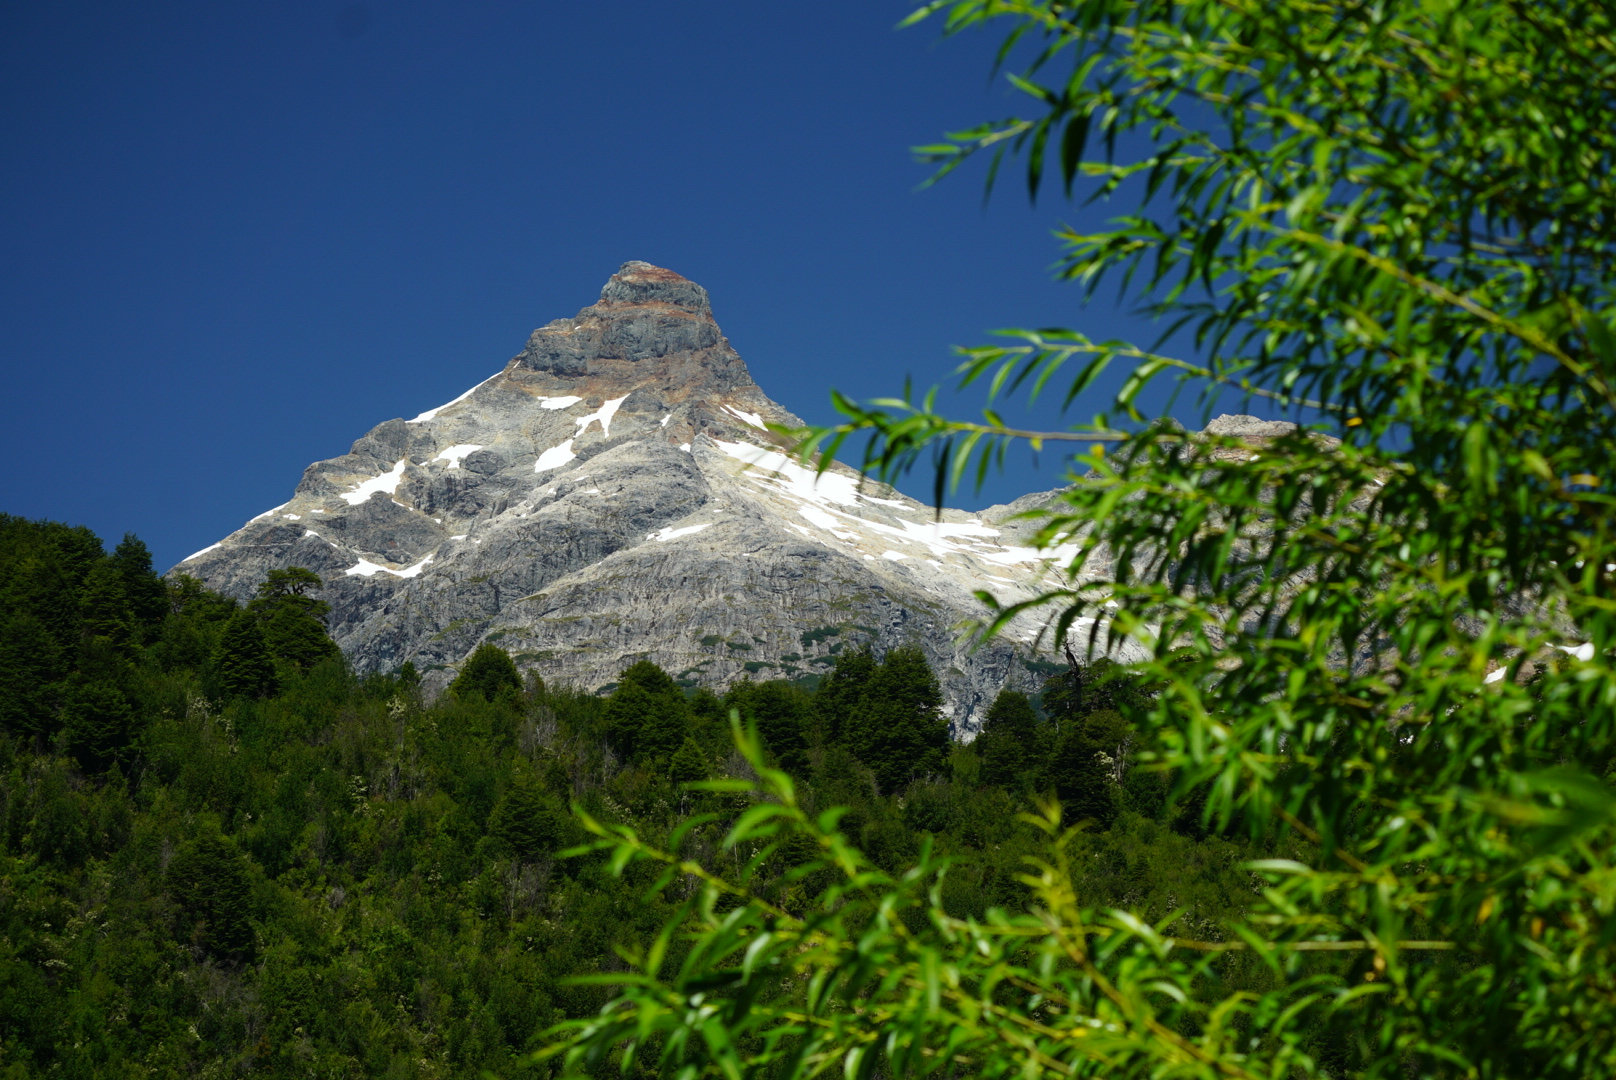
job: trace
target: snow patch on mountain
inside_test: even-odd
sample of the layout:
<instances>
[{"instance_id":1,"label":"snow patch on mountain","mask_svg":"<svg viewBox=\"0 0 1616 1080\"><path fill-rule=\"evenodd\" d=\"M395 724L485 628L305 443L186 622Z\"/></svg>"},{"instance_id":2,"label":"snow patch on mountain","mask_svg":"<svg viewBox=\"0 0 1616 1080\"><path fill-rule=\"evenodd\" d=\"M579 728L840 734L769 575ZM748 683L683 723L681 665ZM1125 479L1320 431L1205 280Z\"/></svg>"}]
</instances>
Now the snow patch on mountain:
<instances>
[{"instance_id":1,"label":"snow patch on mountain","mask_svg":"<svg viewBox=\"0 0 1616 1080\"><path fill-rule=\"evenodd\" d=\"M502 371L480 382L448 402L420 414L407 423L423 423L433 419L444 410L463 401L488 382L499 376Z\"/></svg>"},{"instance_id":2,"label":"snow patch on mountain","mask_svg":"<svg viewBox=\"0 0 1616 1080\"><path fill-rule=\"evenodd\" d=\"M403 570L395 570L361 558L357 565L344 571L345 576L357 576L372 577L379 573L384 573L400 578L412 578L418 576L433 559L434 555L428 555L419 562Z\"/></svg>"},{"instance_id":3,"label":"snow patch on mountain","mask_svg":"<svg viewBox=\"0 0 1616 1080\"><path fill-rule=\"evenodd\" d=\"M390 471L371 478L356 485L354 489L339 496L351 506L357 506L366 501L376 492L384 492L390 495L395 494L408 463L408 458L401 458Z\"/></svg>"},{"instance_id":4,"label":"snow patch on mountain","mask_svg":"<svg viewBox=\"0 0 1616 1080\"><path fill-rule=\"evenodd\" d=\"M599 421L601 425L603 437L609 437L609 428L614 416L628 395L614 399L606 400L598 410L576 420L578 436L582 436L594 422Z\"/></svg>"},{"instance_id":5,"label":"snow patch on mountain","mask_svg":"<svg viewBox=\"0 0 1616 1080\"><path fill-rule=\"evenodd\" d=\"M456 444L439 452L432 460L436 461L441 460L446 461L448 469L458 469L464 458L484 448L481 444Z\"/></svg>"},{"instance_id":6,"label":"snow patch on mountain","mask_svg":"<svg viewBox=\"0 0 1616 1080\"><path fill-rule=\"evenodd\" d=\"M559 445L551 448L540 454L535 463L534 472L538 473L548 471L565 465L577 456L573 450L573 439L569 438Z\"/></svg>"},{"instance_id":7,"label":"snow patch on mountain","mask_svg":"<svg viewBox=\"0 0 1616 1080\"><path fill-rule=\"evenodd\" d=\"M727 404L722 407L727 411L752 427L762 430L767 430L767 426L758 413L748 412Z\"/></svg>"},{"instance_id":8,"label":"snow patch on mountain","mask_svg":"<svg viewBox=\"0 0 1616 1080\"><path fill-rule=\"evenodd\" d=\"M714 523L709 522L677 528L671 527L665 527L647 536L648 540L660 542L665 542L685 536L692 535L710 527Z\"/></svg>"},{"instance_id":9,"label":"snow patch on mountain","mask_svg":"<svg viewBox=\"0 0 1616 1080\"><path fill-rule=\"evenodd\" d=\"M290 500L254 516L250 521L258 521L270 517L274 514L290 504Z\"/></svg>"},{"instance_id":10,"label":"snow patch on mountain","mask_svg":"<svg viewBox=\"0 0 1616 1080\"><path fill-rule=\"evenodd\" d=\"M219 541L204 548L185 558L182 562L189 562L220 547L223 541Z\"/></svg>"}]
</instances>

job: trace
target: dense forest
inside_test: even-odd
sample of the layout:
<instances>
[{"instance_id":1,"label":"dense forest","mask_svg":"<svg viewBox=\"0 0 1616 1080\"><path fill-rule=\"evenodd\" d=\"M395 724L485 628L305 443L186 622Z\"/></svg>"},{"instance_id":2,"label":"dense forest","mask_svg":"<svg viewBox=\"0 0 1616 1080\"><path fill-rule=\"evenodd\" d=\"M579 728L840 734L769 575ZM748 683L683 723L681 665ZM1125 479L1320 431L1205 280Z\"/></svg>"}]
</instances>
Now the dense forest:
<instances>
[{"instance_id":1,"label":"dense forest","mask_svg":"<svg viewBox=\"0 0 1616 1080\"><path fill-rule=\"evenodd\" d=\"M1041 849L1039 835L1017 815L1048 794L1089 823L1074 865L1078 893L1210 939L1255 897L1249 840L1206 829L1195 794L1173 802L1170 778L1138 763L1130 716L1150 702L1152 687L1105 663L1059 671L1036 696L1001 693L972 745L951 743L936 679L917 648L875 653L851 641L818 683L742 682L723 695L682 687L649 661L632 664L599 694L521 676L497 646L480 646L446 692L428 701L410 664L391 674L354 674L324 631L319 578L305 570L274 571L244 606L184 576L159 578L143 543L128 535L110 551L86 528L0 516L0 1075L421 1077L537 1074L525 1061L551 1024L599 1011L610 991L568 977L620 969L674 908L641 866L617 876L602 853L562 854L586 839L572 808L660 841L697 811L718 815L681 838L685 852L712 865L745 857L719 841L752 796L688 788L694 781L751 775L730 733L731 712L755 725L772 762L795 777L805 806L850 808L839 827L882 868L906 867L926 841L953 860L942 902L961 916L1024 902L1024 857ZM1264 978L1260 965L1231 954L1222 972L1231 985ZM794 887L787 850L769 867L783 896Z\"/></svg>"}]
</instances>

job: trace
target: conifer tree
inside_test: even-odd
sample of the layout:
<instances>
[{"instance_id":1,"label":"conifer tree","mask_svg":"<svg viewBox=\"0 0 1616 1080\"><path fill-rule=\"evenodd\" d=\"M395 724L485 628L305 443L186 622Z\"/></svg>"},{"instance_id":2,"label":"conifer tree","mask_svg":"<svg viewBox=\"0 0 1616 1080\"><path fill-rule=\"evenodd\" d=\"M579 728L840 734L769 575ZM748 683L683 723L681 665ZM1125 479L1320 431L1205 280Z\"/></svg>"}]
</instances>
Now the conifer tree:
<instances>
[{"instance_id":1,"label":"conifer tree","mask_svg":"<svg viewBox=\"0 0 1616 1080\"><path fill-rule=\"evenodd\" d=\"M247 862L232 840L220 834L215 827L206 827L200 835L183 846L166 871L166 885L174 905L179 939L220 958L240 961L249 959L254 951L251 880Z\"/></svg>"},{"instance_id":2,"label":"conifer tree","mask_svg":"<svg viewBox=\"0 0 1616 1080\"><path fill-rule=\"evenodd\" d=\"M272 657L305 671L324 660L340 658L340 650L319 621L303 609L287 605L277 605L263 618L261 627L266 645Z\"/></svg>"},{"instance_id":3,"label":"conifer tree","mask_svg":"<svg viewBox=\"0 0 1616 1080\"><path fill-rule=\"evenodd\" d=\"M941 711L943 700L940 686L919 647L907 646L892 650L872 675L860 702L850 713L846 727L848 746L874 772L879 788L886 793L897 792L915 778L942 771L949 743L949 729Z\"/></svg>"},{"instance_id":4,"label":"conifer tree","mask_svg":"<svg viewBox=\"0 0 1616 1080\"><path fill-rule=\"evenodd\" d=\"M1101 828L1110 827L1120 810L1132 729L1120 710L1147 707L1151 696L1136 676L1104 657L1089 665L1075 664L1046 682L1042 700L1050 718L1049 751L1040 784L1060 798L1068 821L1091 820Z\"/></svg>"},{"instance_id":5,"label":"conifer tree","mask_svg":"<svg viewBox=\"0 0 1616 1080\"><path fill-rule=\"evenodd\" d=\"M671 781L676 784L683 784L704 781L710 778L710 774L707 756L693 737L687 736L670 760L668 774Z\"/></svg>"},{"instance_id":6,"label":"conifer tree","mask_svg":"<svg viewBox=\"0 0 1616 1080\"><path fill-rule=\"evenodd\" d=\"M1121 792L1115 774L1114 752L1116 744L1109 739L1121 722L1116 712L1104 711L1064 725L1057 735L1047 773L1054 793L1062 804L1065 820L1072 822L1090 820L1100 829L1109 828L1120 810Z\"/></svg>"},{"instance_id":7,"label":"conifer tree","mask_svg":"<svg viewBox=\"0 0 1616 1080\"><path fill-rule=\"evenodd\" d=\"M606 702L605 715L608 737L618 752L632 759L666 759L677 750L688 733L690 717L689 705L677 683L657 665L649 661L640 661L621 672L618 685Z\"/></svg>"},{"instance_id":8,"label":"conifer tree","mask_svg":"<svg viewBox=\"0 0 1616 1080\"><path fill-rule=\"evenodd\" d=\"M62 746L85 770L99 772L109 766L129 748L134 736L136 713L130 701L117 685L107 681L93 680L76 675L65 685L60 715L60 738Z\"/></svg>"},{"instance_id":9,"label":"conifer tree","mask_svg":"<svg viewBox=\"0 0 1616 1080\"><path fill-rule=\"evenodd\" d=\"M119 648L130 645L136 638L136 623L130 607L122 572L109 558L98 563L87 574L80 589L80 625L85 639L103 638Z\"/></svg>"},{"instance_id":10,"label":"conifer tree","mask_svg":"<svg viewBox=\"0 0 1616 1080\"><path fill-rule=\"evenodd\" d=\"M225 626L238 609L236 601L208 589L201 581L190 575L180 574L166 583L170 613L161 626L155 651L159 663L167 670L184 667L199 669L205 667Z\"/></svg>"},{"instance_id":11,"label":"conifer tree","mask_svg":"<svg viewBox=\"0 0 1616 1080\"><path fill-rule=\"evenodd\" d=\"M31 614L49 629L65 659L77 649L83 636L80 625L82 587L89 572L105 558L100 539L90 530L48 521L36 521L0 514L0 611Z\"/></svg>"},{"instance_id":12,"label":"conifer tree","mask_svg":"<svg viewBox=\"0 0 1616 1080\"><path fill-rule=\"evenodd\" d=\"M317 1017L318 991L307 967L287 968L266 962L261 999L269 1017L266 1049L296 1046L301 1040L300 1035L313 1028Z\"/></svg>"},{"instance_id":13,"label":"conifer tree","mask_svg":"<svg viewBox=\"0 0 1616 1080\"><path fill-rule=\"evenodd\" d=\"M603 714L606 736L613 750L624 759L631 760L637 756L641 749L640 733L656 706L655 698L638 683L620 682L606 699Z\"/></svg>"},{"instance_id":14,"label":"conifer tree","mask_svg":"<svg viewBox=\"0 0 1616 1080\"><path fill-rule=\"evenodd\" d=\"M848 737L849 718L858 710L878 666L867 646L845 650L837 656L833 669L821 683L815 696L815 707L822 740L828 744L844 743Z\"/></svg>"},{"instance_id":15,"label":"conifer tree","mask_svg":"<svg viewBox=\"0 0 1616 1080\"><path fill-rule=\"evenodd\" d=\"M134 533L127 533L108 558L121 577L131 616L139 639L144 642L152 638L170 611L170 602L167 588L159 575L154 571L151 554L145 544Z\"/></svg>"},{"instance_id":16,"label":"conifer tree","mask_svg":"<svg viewBox=\"0 0 1616 1080\"><path fill-rule=\"evenodd\" d=\"M327 632L324 621L330 611L330 604L307 594L323 586L322 578L302 566L271 570L248 607L260 620L266 644L272 657L305 671L321 661L340 657L340 651Z\"/></svg>"},{"instance_id":17,"label":"conifer tree","mask_svg":"<svg viewBox=\"0 0 1616 1080\"><path fill-rule=\"evenodd\" d=\"M1149 708L1155 695L1139 676L1107 657L1102 656L1087 664L1076 663L1048 680L1044 685L1042 699L1045 710L1053 717L1080 717L1107 710L1125 714Z\"/></svg>"},{"instance_id":18,"label":"conifer tree","mask_svg":"<svg viewBox=\"0 0 1616 1080\"><path fill-rule=\"evenodd\" d=\"M242 697L259 698L271 695L279 688L273 663L257 618L253 613L243 610L234 615L227 624L212 657L211 678L214 693L225 699Z\"/></svg>"},{"instance_id":19,"label":"conifer tree","mask_svg":"<svg viewBox=\"0 0 1616 1080\"><path fill-rule=\"evenodd\" d=\"M546 695L546 686L544 681L537 671L530 670L524 675L522 693L528 701L533 702L541 701Z\"/></svg>"},{"instance_id":20,"label":"conifer tree","mask_svg":"<svg viewBox=\"0 0 1616 1080\"><path fill-rule=\"evenodd\" d=\"M697 686L686 698L691 718L696 725L718 730L727 731L728 719L728 711L722 699L709 688L704 686Z\"/></svg>"},{"instance_id":21,"label":"conifer tree","mask_svg":"<svg viewBox=\"0 0 1616 1080\"><path fill-rule=\"evenodd\" d=\"M554 806L528 771L524 769L515 774L510 788L496 805L490 820L490 832L508 845L515 856L522 861L534 861L555 851L561 838L561 824L557 816L559 808Z\"/></svg>"},{"instance_id":22,"label":"conifer tree","mask_svg":"<svg viewBox=\"0 0 1616 1080\"><path fill-rule=\"evenodd\" d=\"M30 735L46 733L51 725L51 699L50 686L63 676L62 651L54 637L40 620L26 610L0 614L0 729L13 734Z\"/></svg>"},{"instance_id":23,"label":"conifer tree","mask_svg":"<svg viewBox=\"0 0 1616 1080\"><path fill-rule=\"evenodd\" d=\"M72 577L52 549L26 534L18 538L29 547L6 567L0 582L0 610L33 615L44 625L65 657L71 655L81 642L79 580Z\"/></svg>"},{"instance_id":24,"label":"conifer tree","mask_svg":"<svg viewBox=\"0 0 1616 1080\"><path fill-rule=\"evenodd\" d=\"M742 719L755 722L764 746L779 766L787 771L800 775L807 767L808 727L811 698L798 687L784 680L772 680L760 683L745 681L736 684L726 696L726 705L739 710Z\"/></svg>"},{"instance_id":25,"label":"conifer tree","mask_svg":"<svg viewBox=\"0 0 1616 1080\"><path fill-rule=\"evenodd\" d=\"M54 561L62 567L71 582L82 583L91 570L106 557L103 543L94 531L85 526L72 526L47 521L27 524L34 527L52 553Z\"/></svg>"},{"instance_id":26,"label":"conifer tree","mask_svg":"<svg viewBox=\"0 0 1616 1080\"><path fill-rule=\"evenodd\" d=\"M191 575L181 573L168 580L166 584L169 609L173 615L219 622L227 621L239 608L238 603L233 599L210 589L199 579Z\"/></svg>"},{"instance_id":27,"label":"conifer tree","mask_svg":"<svg viewBox=\"0 0 1616 1080\"><path fill-rule=\"evenodd\" d=\"M485 642L478 646L463 664L459 673L448 689L450 693L463 700L499 701L502 697L513 698L521 690L522 682L513 661L506 651L491 643Z\"/></svg>"},{"instance_id":28,"label":"conifer tree","mask_svg":"<svg viewBox=\"0 0 1616 1080\"><path fill-rule=\"evenodd\" d=\"M975 742L981 765L980 777L983 782L1013 788L1021 785L1029 766L1029 755L1036 741L1038 720L1037 714L1026 695L1012 690L1004 690L999 693L987 711L982 729Z\"/></svg>"}]
</instances>

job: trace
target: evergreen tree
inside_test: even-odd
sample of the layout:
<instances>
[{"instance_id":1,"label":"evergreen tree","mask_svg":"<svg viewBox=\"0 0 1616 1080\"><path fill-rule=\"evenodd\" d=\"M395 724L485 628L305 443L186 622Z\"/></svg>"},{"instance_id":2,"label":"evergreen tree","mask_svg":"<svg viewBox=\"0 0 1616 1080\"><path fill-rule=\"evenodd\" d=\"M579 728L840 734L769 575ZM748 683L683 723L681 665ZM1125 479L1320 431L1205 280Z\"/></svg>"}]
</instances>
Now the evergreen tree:
<instances>
[{"instance_id":1,"label":"evergreen tree","mask_svg":"<svg viewBox=\"0 0 1616 1080\"><path fill-rule=\"evenodd\" d=\"M1120 808L1120 790L1113 773L1113 761L1102 744L1090 736L1082 725L1068 725L1058 736L1049 765L1048 773L1054 793L1062 804L1065 821L1092 820L1100 829L1109 828Z\"/></svg>"},{"instance_id":2,"label":"evergreen tree","mask_svg":"<svg viewBox=\"0 0 1616 1080\"><path fill-rule=\"evenodd\" d=\"M212 622L226 622L240 607L235 600L208 588L200 579L188 574L178 574L167 582L167 594L170 613L185 618L197 619Z\"/></svg>"},{"instance_id":3,"label":"evergreen tree","mask_svg":"<svg viewBox=\"0 0 1616 1080\"><path fill-rule=\"evenodd\" d=\"M779 767L800 776L807 767L808 727L812 698L799 687L785 680L772 680L760 683L745 681L736 684L725 697L726 707L738 709L743 719L754 722L765 748Z\"/></svg>"},{"instance_id":4,"label":"evergreen tree","mask_svg":"<svg viewBox=\"0 0 1616 1080\"><path fill-rule=\"evenodd\" d=\"M845 728L848 746L874 772L879 788L885 793L897 792L915 778L941 772L949 744L949 727L941 712L943 700L940 686L919 647L907 646L892 650L870 678L864 695L848 716Z\"/></svg>"},{"instance_id":5,"label":"evergreen tree","mask_svg":"<svg viewBox=\"0 0 1616 1080\"><path fill-rule=\"evenodd\" d=\"M130 613L141 642L152 640L170 610L168 589L153 567L151 555L145 544L134 533L127 533L108 558L121 577Z\"/></svg>"},{"instance_id":6,"label":"evergreen tree","mask_svg":"<svg viewBox=\"0 0 1616 1080\"><path fill-rule=\"evenodd\" d=\"M320 621L313 617L304 609L288 605L275 605L262 620L261 630L271 657L305 671L324 660L340 659L341 652Z\"/></svg>"},{"instance_id":7,"label":"evergreen tree","mask_svg":"<svg viewBox=\"0 0 1616 1080\"><path fill-rule=\"evenodd\" d=\"M54 522L28 523L39 531L58 564L62 566L68 578L76 585L83 582L92 569L106 557L102 540L87 526L69 526Z\"/></svg>"},{"instance_id":8,"label":"evergreen tree","mask_svg":"<svg viewBox=\"0 0 1616 1080\"><path fill-rule=\"evenodd\" d=\"M490 832L505 843L519 860L531 862L550 854L558 848L562 835L560 808L552 803L532 776L524 769L514 775L510 788L496 805L490 820Z\"/></svg>"},{"instance_id":9,"label":"evergreen tree","mask_svg":"<svg viewBox=\"0 0 1616 1080\"><path fill-rule=\"evenodd\" d=\"M259 698L274 694L279 686L273 663L256 615L245 609L234 615L226 625L211 659L211 680L213 692L218 696L227 699L242 697Z\"/></svg>"},{"instance_id":10,"label":"evergreen tree","mask_svg":"<svg viewBox=\"0 0 1616 1080\"><path fill-rule=\"evenodd\" d=\"M1155 692L1135 673L1104 656L1088 666L1075 664L1046 682L1042 699L1052 729L1046 735L1049 751L1042 783L1058 792L1090 791L1092 784L1078 776L1089 774L1091 751L1107 759L1112 788L1103 795L1082 795L1082 799L1100 799L1091 806L1096 812L1079 815L1107 821L1099 811L1109 800L1118 801L1132 755L1134 727L1127 717L1148 709Z\"/></svg>"},{"instance_id":11,"label":"evergreen tree","mask_svg":"<svg viewBox=\"0 0 1616 1080\"><path fill-rule=\"evenodd\" d=\"M1122 786L1121 801L1125 808L1144 817L1159 821L1165 819L1172 790L1170 773L1157 769L1133 767L1126 770Z\"/></svg>"},{"instance_id":12,"label":"evergreen tree","mask_svg":"<svg viewBox=\"0 0 1616 1080\"><path fill-rule=\"evenodd\" d=\"M670 760L668 774L671 781L676 784L683 784L704 781L710 778L710 774L707 756L695 740L687 736Z\"/></svg>"},{"instance_id":13,"label":"evergreen tree","mask_svg":"<svg viewBox=\"0 0 1616 1080\"><path fill-rule=\"evenodd\" d=\"M47 521L33 521L0 514L0 611L31 614L47 627L66 657L78 647L82 636L80 625L81 588L88 573L105 558L100 540L90 530Z\"/></svg>"},{"instance_id":14,"label":"evergreen tree","mask_svg":"<svg viewBox=\"0 0 1616 1080\"><path fill-rule=\"evenodd\" d=\"M318 615L322 617L329 612L329 605L308 595L311 591L323 588L324 582L315 572L306 568L295 566L268 570L265 581L256 590L257 599L275 601L291 598L306 604Z\"/></svg>"},{"instance_id":15,"label":"evergreen tree","mask_svg":"<svg viewBox=\"0 0 1616 1080\"><path fill-rule=\"evenodd\" d=\"M627 760L634 760L642 750L641 732L657 709L657 698L638 683L620 682L606 699L603 712L607 740L618 755Z\"/></svg>"},{"instance_id":16,"label":"evergreen tree","mask_svg":"<svg viewBox=\"0 0 1616 1080\"><path fill-rule=\"evenodd\" d=\"M666 759L678 749L689 732L690 720L689 705L681 689L667 673L650 661L640 661L620 673L618 685L608 699L604 710L608 737L619 753L634 760Z\"/></svg>"},{"instance_id":17,"label":"evergreen tree","mask_svg":"<svg viewBox=\"0 0 1616 1080\"><path fill-rule=\"evenodd\" d=\"M1099 696L1055 696L1058 711L1052 715L1051 752L1045 765L1043 782L1062 803L1068 821L1092 820L1101 828L1109 827L1120 810L1122 795L1121 782L1125 774L1131 727L1119 712L1109 707L1083 711L1083 707L1115 699Z\"/></svg>"},{"instance_id":18,"label":"evergreen tree","mask_svg":"<svg viewBox=\"0 0 1616 1080\"><path fill-rule=\"evenodd\" d=\"M178 937L220 959L248 960L254 951L252 916L251 877L246 860L233 841L212 827L182 847L166 871L166 886L175 908Z\"/></svg>"},{"instance_id":19,"label":"evergreen tree","mask_svg":"<svg viewBox=\"0 0 1616 1080\"><path fill-rule=\"evenodd\" d=\"M307 1041L302 1036L314 1029L318 1016L319 993L308 968L265 964L261 1002L269 1016L266 1049L294 1047Z\"/></svg>"},{"instance_id":20,"label":"evergreen tree","mask_svg":"<svg viewBox=\"0 0 1616 1080\"><path fill-rule=\"evenodd\" d=\"M225 626L238 609L237 601L210 590L199 580L189 575L180 574L166 584L170 614L162 624L153 653L164 670L205 667Z\"/></svg>"},{"instance_id":21,"label":"evergreen tree","mask_svg":"<svg viewBox=\"0 0 1616 1080\"><path fill-rule=\"evenodd\" d=\"M118 566L108 559L96 564L86 576L79 591L80 625L85 639L104 638L117 647L129 646L136 638L136 623L130 607L123 576Z\"/></svg>"},{"instance_id":22,"label":"evergreen tree","mask_svg":"<svg viewBox=\"0 0 1616 1080\"><path fill-rule=\"evenodd\" d=\"M506 651L491 643L485 642L478 646L462 665L459 673L448 689L450 693L463 700L481 700L493 702L502 698L511 699L521 690L522 682L513 661Z\"/></svg>"},{"instance_id":23,"label":"evergreen tree","mask_svg":"<svg viewBox=\"0 0 1616 1080\"><path fill-rule=\"evenodd\" d=\"M50 687L64 675L62 651L55 638L38 618L25 610L0 615L0 730L19 735L47 734L52 725L52 696Z\"/></svg>"},{"instance_id":24,"label":"evergreen tree","mask_svg":"<svg viewBox=\"0 0 1616 1080\"><path fill-rule=\"evenodd\" d=\"M136 713L128 698L117 685L104 681L94 681L75 675L65 686L60 714L60 740L63 748L87 771L101 772L129 749L135 732Z\"/></svg>"},{"instance_id":25,"label":"evergreen tree","mask_svg":"<svg viewBox=\"0 0 1616 1080\"><path fill-rule=\"evenodd\" d=\"M708 687L699 686L687 696L688 709L693 720L699 726L704 727L714 732L723 732L723 739L728 740L728 711L723 700Z\"/></svg>"},{"instance_id":26,"label":"evergreen tree","mask_svg":"<svg viewBox=\"0 0 1616 1080\"><path fill-rule=\"evenodd\" d=\"M81 643L79 581L71 577L52 551L43 545L35 545L6 567L0 587L0 610L30 614L39 620L53 637L64 657L70 656Z\"/></svg>"},{"instance_id":27,"label":"evergreen tree","mask_svg":"<svg viewBox=\"0 0 1616 1080\"><path fill-rule=\"evenodd\" d=\"M535 702L542 701L546 695L546 686L542 677L535 670L530 670L524 676L522 693L528 701Z\"/></svg>"},{"instance_id":28,"label":"evergreen tree","mask_svg":"<svg viewBox=\"0 0 1616 1080\"><path fill-rule=\"evenodd\" d=\"M859 709L879 665L867 647L845 650L837 656L833 669L821 683L815 696L815 710L822 740L829 745L847 741L849 718Z\"/></svg>"},{"instance_id":29,"label":"evergreen tree","mask_svg":"<svg viewBox=\"0 0 1616 1080\"><path fill-rule=\"evenodd\" d=\"M1025 780L1029 765L1029 756L1036 743L1038 722L1037 714L1026 695L1015 691L1005 690L999 693L987 711L982 729L974 743L981 763L980 777L983 782L1013 788L1021 786Z\"/></svg>"},{"instance_id":30,"label":"evergreen tree","mask_svg":"<svg viewBox=\"0 0 1616 1080\"><path fill-rule=\"evenodd\" d=\"M270 570L248 607L260 620L266 644L272 657L305 671L321 661L340 657L340 651L325 629L325 621L331 605L308 595L309 591L323 587L322 578L302 566Z\"/></svg>"},{"instance_id":31,"label":"evergreen tree","mask_svg":"<svg viewBox=\"0 0 1616 1080\"><path fill-rule=\"evenodd\" d=\"M1115 711L1125 716L1149 707L1154 694L1139 675L1103 655L1088 665L1075 664L1046 681L1042 696L1043 708L1052 717L1080 717L1107 710Z\"/></svg>"}]
</instances>

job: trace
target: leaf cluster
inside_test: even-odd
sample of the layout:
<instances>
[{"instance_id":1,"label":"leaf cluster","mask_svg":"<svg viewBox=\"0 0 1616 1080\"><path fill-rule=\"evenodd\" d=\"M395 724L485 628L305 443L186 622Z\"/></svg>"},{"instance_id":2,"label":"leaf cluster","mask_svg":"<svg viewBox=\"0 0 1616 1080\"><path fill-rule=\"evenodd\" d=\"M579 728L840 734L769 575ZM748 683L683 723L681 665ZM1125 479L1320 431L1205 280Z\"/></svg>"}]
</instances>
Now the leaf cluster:
<instances>
[{"instance_id":1,"label":"leaf cluster","mask_svg":"<svg viewBox=\"0 0 1616 1080\"><path fill-rule=\"evenodd\" d=\"M1262 868L1269 887L1246 929L1254 949L1370 949L1375 967L1325 996L1377 999L1349 1030L1350 1065L1286 1056L1297 1013L1275 998L1245 1068L1264 1074L1600 1076L1616 1063L1606 998L1611 869L1616 558L1608 448L1616 442L1612 313L1616 293L1612 9L1601 2L1544 7L1491 0L1398 5L1121 0L966 0L923 7L953 34L998 23L1031 115L983 125L921 151L946 174L978 154L1023 165L1033 195L1055 175L1074 198L1135 201L1103 231L1064 229L1061 275L1087 291L1109 281L1163 322L1156 343L1096 342L1072 330L1014 331L1012 343L967 350L961 378L996 396L1064 389L1067 408L1094 401L1101 374L1124 364L1123 386L1083 427L1045 433L940 416L932 398L841 404L847 423L810 434L803 452L869 436L862 464L885 477L930 461L943 485L988 470L1010 444L1090 440L1061 495L1038 519L1066 582L1029 601L995 607L988 634L1023 612L1042 612L1056 642L1084 630L1095 645L1130 640L1151 649L1141 675L1161 690L1142 728L1154 762L1204 793L1208 824L1317 843L1318 859ZM1144 424L1139 393L1165 378L1213 403L1237 397L1287 411L1306 425L1282 434ZM1440 941L1465 961L1439 975L1408 942ZM1205 1011L1217 995L1181 987Z\"/></svg>"}]
</instances>

